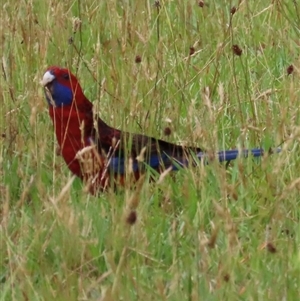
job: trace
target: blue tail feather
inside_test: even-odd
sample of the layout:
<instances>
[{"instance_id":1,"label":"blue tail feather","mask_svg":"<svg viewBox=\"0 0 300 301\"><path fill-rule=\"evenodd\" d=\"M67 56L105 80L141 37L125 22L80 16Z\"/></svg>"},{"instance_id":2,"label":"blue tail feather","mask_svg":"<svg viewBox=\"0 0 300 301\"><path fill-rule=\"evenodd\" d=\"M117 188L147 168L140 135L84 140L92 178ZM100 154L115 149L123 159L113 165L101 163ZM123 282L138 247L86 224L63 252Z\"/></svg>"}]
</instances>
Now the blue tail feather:
<instances>
[{"instance_id":1,"label":"blue tail feather","mask_svg":"<svg viewBox=\"0 0 300 301\"><path fill-rule=\"evenodd\" d=\"M267 152L260 148L240 150L237 149L220 151L216 153L212 153L200 152L196 154L196 157L205 164L208 164L210 161L217 160L220 162L228 162L234 160L238 158L257 157L261 157ZM133 161L131 168L134 173L139 170L143 166L148 166L154 169L158 169L160 166L164 165L167 167L172 166L173 170L177 170L182 167L186 167L190 164L187 158L183 159L173 158L165 154L158 155L156 154L151 156L150 160L143 162ZM109 171L123 175L125 172L128 162L124 158L114 157L110 159ZM281 148L277 148L269 151L268 153L277 153L281 152Z\"/></svg>"},{"instance_id":2,"label":"blue tail feather","mask_svg":"<svg viewBox=\"0 0 300 301\"><path fill-rule=\"evenodd\" d=\"M260 157L264 155L266 152L261 148L255 148L253 149L247 150L249 149L241 150L236 149L232 150L228 150L220 151L216 154L215 155L211 155L207 153L201 152L197 154L197 157L201 160L206 160L210 158L218 158L219 163L220 162L227 162L238 158L238 157L242 158L246 158L250 156L256 157ZM279 148L269 151L269 153L278 153L282 150Z\"/></svg>"}]
</instances>

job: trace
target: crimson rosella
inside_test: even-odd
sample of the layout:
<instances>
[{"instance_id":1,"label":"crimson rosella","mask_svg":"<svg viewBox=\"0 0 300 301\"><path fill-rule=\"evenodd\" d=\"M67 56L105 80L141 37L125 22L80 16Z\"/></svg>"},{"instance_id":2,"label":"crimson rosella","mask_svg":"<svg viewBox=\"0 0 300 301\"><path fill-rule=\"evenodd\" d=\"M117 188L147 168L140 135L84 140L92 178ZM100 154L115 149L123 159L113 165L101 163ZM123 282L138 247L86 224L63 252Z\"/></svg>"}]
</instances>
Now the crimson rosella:
<instances>
[{"instance_id":1,"label":"crimson rosella","mask_svg":"<svg viewBox=\"0 0 300 301\"><path fill-rule=\"evenodd\" d=\"M220 151L213 156L203 152L201 148L186 147L143 135L137 134L132 134L110 127L93 112L93 105L85 96L77 79L68 69L52 66L47 69L41 82L44 87L50 115L53 123L61 153L67 165L71 172L82 179L90 188L92 193L105 188L114 182L123 184L125 176L132 175L136 181L148 167L159 172L169 169L176 170L187 165L192 161L198 160L206 162L214 157L221 162L235 159L239 156L246 157L250 154L255 157L262 156L264 152L260 148L249 150L232 150Z\"/></svg>"}]
</instances>

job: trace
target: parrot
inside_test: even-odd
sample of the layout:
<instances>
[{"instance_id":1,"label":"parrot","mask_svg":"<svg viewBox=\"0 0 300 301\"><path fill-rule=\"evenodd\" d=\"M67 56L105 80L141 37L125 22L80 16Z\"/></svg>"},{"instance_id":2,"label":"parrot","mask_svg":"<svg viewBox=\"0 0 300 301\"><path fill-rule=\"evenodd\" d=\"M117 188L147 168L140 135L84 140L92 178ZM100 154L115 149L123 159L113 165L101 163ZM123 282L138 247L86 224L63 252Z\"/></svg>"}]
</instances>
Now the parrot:
<instances>
[{"instance_id":1,"label":"parrot","mask_svg":"<svg viewBox=\"0 0 300 301\"><path fill-rule=\"evenodd\" d=\"M160 174L166 170L173 171L195 164L197 160L205 164L212 159L221 162L229 162L239 157L246 157L250 156L257 157L263 156L265 152L262 148L223 150L212 154L199 147L189 147L176 144L145 135L126 132L110 126L95 113L93 104L85 95L80 84L75 75L66 68L51 66L46 69L41 82L44 91L60 152L70 171L87 185L92 194L105 190L108 186L119 185L124 185L125 179L129 177L136 181L150 168Z\"/></svg>"}]
</instances>

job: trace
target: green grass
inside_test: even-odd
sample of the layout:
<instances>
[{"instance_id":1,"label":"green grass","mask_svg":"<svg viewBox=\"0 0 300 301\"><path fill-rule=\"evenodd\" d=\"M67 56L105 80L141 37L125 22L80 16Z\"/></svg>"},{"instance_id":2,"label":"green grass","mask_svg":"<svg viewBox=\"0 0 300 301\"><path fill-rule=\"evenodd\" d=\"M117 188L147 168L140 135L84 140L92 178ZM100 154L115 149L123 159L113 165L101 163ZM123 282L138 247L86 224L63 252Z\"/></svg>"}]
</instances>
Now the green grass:
<instances>
[{"instance_id":1,"label":"green grass","mask_svg":"<svg viewBox=\"0 0 300 301\"><path fill-rule=\"evenodd\" d=\"M33 1L3 1L1 13L1 61L0 100L1 104L0 185L1 214L0 237L0 300L298 300L300 291L300 247L299 139L300 111L299 49L300 9L296 1L241 1L209 1L201 9L195 1L161 1L157 8L152 1L57 1ZM77 74L86 94L95 105L101 117L111 125L129 131L143 133L178 143L201 146L210 150L239 147L268 147L282 145L282 154L264 157L260 160L238 160L226 168L218 163L184 170L165 178L161 183L145 181L139 189L121 189L116 193L110 190L97 197L86 195L78 178L68 187L71 176L61 157L55 155L56 142L43 93L39 81L48 65L66 66ZM131 226L127 220L133 206L138 220ZM233 44L243 49L241 57L234 54ZM170 127L172 132L168 137L163 134L166 127ZM293 74L287 75L287 67L294 65ZM234 5L238 9L233 16L229 11ZM135 63L136 56L141 56L141 63ZM196 54L189 55L191 46Z\"/></svg>"}]
</instances>

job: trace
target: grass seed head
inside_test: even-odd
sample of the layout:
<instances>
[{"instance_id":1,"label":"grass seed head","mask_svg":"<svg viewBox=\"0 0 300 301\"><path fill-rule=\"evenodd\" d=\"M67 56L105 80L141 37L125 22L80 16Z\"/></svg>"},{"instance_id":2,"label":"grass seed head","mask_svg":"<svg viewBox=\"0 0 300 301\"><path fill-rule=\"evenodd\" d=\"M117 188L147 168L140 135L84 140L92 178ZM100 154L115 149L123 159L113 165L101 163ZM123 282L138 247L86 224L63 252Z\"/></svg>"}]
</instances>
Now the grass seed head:
<instances>
[{"instance_id":1,"label":"grass seed head","mask_svg":"<svg viewBox=\"0 0 300 301\"><path fill-rule=\"evenodd\" d=\"M189 54L190 56L194 54L195 53L195 49L192 45L189 50Z\"/></svg>"},{"instance_id":2,"label":"grass seed head","mask_svg":"<svg viewBox=\"0 0 300 301\"><path fill-rule=\"evenodd\" d=\"M172 132L171 128L169 127L165 127L164 130L164 135L166 136L170 136Z\"/></svg>"},{"instance_id":3,"label":"grass seed head","mask_svg":"<svg viewBox=\"0 0 300 301\"><path fill-rule=\"evenodd\" d=\"M277 250L273 243L269 242L268 242L266 246L266 249L271 253L276 253L277 251Z\"/></svg>"},{"instance_id":4,"label":"grass seed head","mask_svg":"<svg viewBox=\"0 0 300 301\"><path fill-rule=\"evenodd\" d=\"M235 14L237 10L235 6L233 6L230 11L231 15Z\"/></svg>"},{"instance_id":5,"label":"grass seed head","mask_svg":"<svg viewBox=\"0 0 300 301\"><path fill-rule=\"evenodd\" d=\"M233 44L232 49L235 55L240 56L242 55L242 50L238 45L234 45Z\"/></svg>"},{"instance_id":6,"label":"grass seed head","mask_svg":"<svg viewBox=\"0 0 300 301\"><path fill-rule=\"evenodd\" d=\"M141 64L142 59L140 55L137 55L135 58L135 63L139 64L140 62Z\"/></svg>"},{"instance_id":7,"label":"grass seed head","mask_svg":"<svg viewBox=\"0 0 300 301\"><path fill-rule=\"evenodd\" d=\"M294 67L295 66L291 65L289 67L288 65L287 72L288 76L289 75L293 73L294 69Z\"/></svg>"},{"instance_id":8,"label":"grass seed head","mask_svg":"<svg viewBox=\"0 0 300 301\"><path fill-rule=\"evenodd\" d=\"M126 218L126 220L127 224L132 225L136 223L137 218L137 214L135 210L133 210L129 212Z\"/></svg>"},{"instance_id":9,"label":"grass seed head","mask_svg":"<svg viewBox=\"0 0 300 301\"><path fill-rule=\"evenodd\" d=\"M200 0L198 3L198 6L202 8L203 8L205 4L204 1Z\"/></svg>"}]
</instances>

